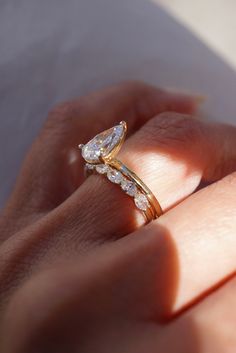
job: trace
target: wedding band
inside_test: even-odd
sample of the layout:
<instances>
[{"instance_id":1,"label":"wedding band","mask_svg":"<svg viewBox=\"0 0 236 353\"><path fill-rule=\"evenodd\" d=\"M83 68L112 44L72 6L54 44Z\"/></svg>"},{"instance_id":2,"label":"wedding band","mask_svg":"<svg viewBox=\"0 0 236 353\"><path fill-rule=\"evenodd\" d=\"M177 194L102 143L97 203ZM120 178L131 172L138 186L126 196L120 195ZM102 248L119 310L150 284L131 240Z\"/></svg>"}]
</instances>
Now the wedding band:
<instances>
[{"instance_id":1,"label":"wedding band","mask_svg":"<svg viewBox=\"0 0 236 353\"><path fill-rule=\"evenodd\" d=\"M124 143L127 131L127 125L125 121L121 121L120 124L102 132L96 136L84 145L82 144L78 145L82 152L82 156L86 162L85 167L86 175L93 173L96 173L104 175L112 182L119 185L126 194L133 198L136 206L140 211L142 211L148 223L157 218L163 213L160 204L153 193L139 177L119 160L115 158L123 144Z\"/></svg>"}]
</instances>

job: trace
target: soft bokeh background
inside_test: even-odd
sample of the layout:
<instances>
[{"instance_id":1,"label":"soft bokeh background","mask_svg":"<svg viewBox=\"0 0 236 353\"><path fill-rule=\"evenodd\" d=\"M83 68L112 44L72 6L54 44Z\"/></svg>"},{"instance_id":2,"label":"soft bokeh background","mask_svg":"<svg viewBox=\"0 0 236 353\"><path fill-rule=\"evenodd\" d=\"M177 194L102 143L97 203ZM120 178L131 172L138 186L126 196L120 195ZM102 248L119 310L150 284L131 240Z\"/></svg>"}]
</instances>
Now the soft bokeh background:
<instances>
[{"instance_id":1,"label":"soft bokeh background","mask_svg":"<svg viewBox=\"0 0 236 353\"><path fill-rule=\"evenodd\" d=\"M0 0L0 194L0 207L3 205L12 187L24 156L52 106L60 101L79 96L122 80L133 79L143 80L155 85L205 95L207 99L200 113L207 118L232 123L236 122L236 79L235 20L236 2L231 0L201 0L195 1L177 0L58 0ZM126 117L118 117L119 122Z\"/></svg>"},{"instance_id":2,"label":"soft bokeh background","mask_svg":"<svg viewBox=\"0 0 236 353\"><path fill-rule=\"evenodd\" d=\"M160 5L172 14L176 18L183 23L192 31L198 35L201 39L203 41L213 49L236 69L236 23L235 19L236 11L236 0L199 0L195 1L191 0L153 0L153 2Z\"/></svg>"}]
</instances>

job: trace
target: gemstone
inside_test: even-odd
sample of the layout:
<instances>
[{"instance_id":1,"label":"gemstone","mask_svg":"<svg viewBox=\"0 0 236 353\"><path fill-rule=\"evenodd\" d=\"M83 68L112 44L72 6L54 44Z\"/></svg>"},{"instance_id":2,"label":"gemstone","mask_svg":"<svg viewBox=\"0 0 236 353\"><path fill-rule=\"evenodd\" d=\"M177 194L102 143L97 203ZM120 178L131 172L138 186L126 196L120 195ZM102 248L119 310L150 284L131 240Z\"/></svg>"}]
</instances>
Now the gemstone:
<instances>
[{"instance_id":1,"label":"gemstone","mask_svg":"<svg viewBox=\"0 0 236 353\"><path fill-rule=\"evenodd\" d=\"M89 170L93 170L95 166L91 164L87 163L86 166L87 169Z\"/></svg>"},{"instance_id":2,"label":"gemstone","mask_svg":"<svg viewBox=\"0 0 236 353\"><path fill-rule=\"evenodd\" d=\"M104 164L99 164L101 165L96 165L96 171L100 174L106 174L108 172L109 168L108 166Z\"/></svg>"},{"instance_id":3,"label":"gemstone","mask_svg":"<svg viewBox=\"0 0 236 353\"><path fill-rule=\"evenodd\" d=\"M150 207L150 205L147 198L144 194L140 193L137 193L135 196L134 200L136 205L140 210L145 211Z\"/></svg>"},{"instance_id":4,"label":"gemstone","mask_svg":"<svg viewBox=\"0 0 236 353\"><path fill-rule=\"evenodd\" d=\"M127 194L131 196L135 196L136 192L137 194L137 189L135 184L132 182L126 179L125 179L121 182L121 186L122 190L124 190Z\"/></svg>"},{"instance_id":5,"label":"gemstone","mask_svg":"<svg viewBox=\"0 0 236 353\"><path fill-rule=\"evenodd\" d=\"M116 169L112 169L110 168L107 173L107 176L110 181L117 184L120 184L123 179L123 177L121 173L117 170Z\"/></svg>"},{"instance_id":6,"label":"gemstone","mask_svg":"<svg viewBox=\"0 0 236 353\"><path fill-rule=\"evenodd\" d=\"M100 156L105 157L109 155L116 146L120 143L124 136L125 132L125 126L124 124L120 124L118 125L113 127L95 136L95 137L82 147L82 155L84 159L88 162L93 163L99 162L99 158Z\"/></svg>"}]
</instances>

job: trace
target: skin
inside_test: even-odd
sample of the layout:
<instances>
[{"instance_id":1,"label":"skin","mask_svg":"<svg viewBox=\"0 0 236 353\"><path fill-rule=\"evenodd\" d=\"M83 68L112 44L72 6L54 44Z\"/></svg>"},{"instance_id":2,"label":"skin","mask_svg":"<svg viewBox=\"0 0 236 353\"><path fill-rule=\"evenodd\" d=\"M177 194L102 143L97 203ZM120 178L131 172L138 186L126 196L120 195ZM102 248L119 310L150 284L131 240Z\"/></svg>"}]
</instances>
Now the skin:
<instances>
[{"instance_id":1,"label":"skin","mask_svg":"<svg viewBox=\"0 0 236 353\"><path fill-rule=\"evenodd\" d=\"M236 348L235 326L236 322L236 281L235 276L236 260L236 173L236 127L206 122L195 117L199 98L169 93L139 82L128 82L58 106L50 112L43 128L25 159L14 190L2 214L0 222L0 351L6 353L94 353L210 353L234 353ZM83 161L76 146L80 143L85 143L97 133L116 124L122 119L127 121L130 134L119 154L119 158L138 174L156 195L165 212L163 216L146 226L140 212L136 210L131 199L116 186L101 176L94 175L85 180L83 174Z\"/></svg>"}]
</instances>

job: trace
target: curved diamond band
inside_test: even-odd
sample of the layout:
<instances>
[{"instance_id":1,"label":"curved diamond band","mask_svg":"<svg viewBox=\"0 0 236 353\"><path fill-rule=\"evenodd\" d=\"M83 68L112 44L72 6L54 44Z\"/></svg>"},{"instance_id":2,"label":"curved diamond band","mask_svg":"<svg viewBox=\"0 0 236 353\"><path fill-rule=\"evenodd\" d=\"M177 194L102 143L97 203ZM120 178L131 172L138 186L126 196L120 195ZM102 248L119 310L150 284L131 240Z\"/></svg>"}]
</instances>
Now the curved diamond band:
<instances>
[{"instance_id":1,"label":"curved diamond band","mask_svg":"<svg viewBox=\"0 0 236 353\"><path fill-rule=\"evenodd\" d=\"M86 175L93 173L96 173L104 175L113 183L118 184L125 193L134 199L134 202L137 208L144 213L147 223L157 218L163 213L160 205L153 193L151 191L135 173L125 166L122 162L115 158L116 155L120 149L125 139L127 128L126 122L122 121L120 124L97 135L85 145L79 145L79 147L82 151L82 155L86 162L85 167Z\"/></svg>"}]
</instances>

